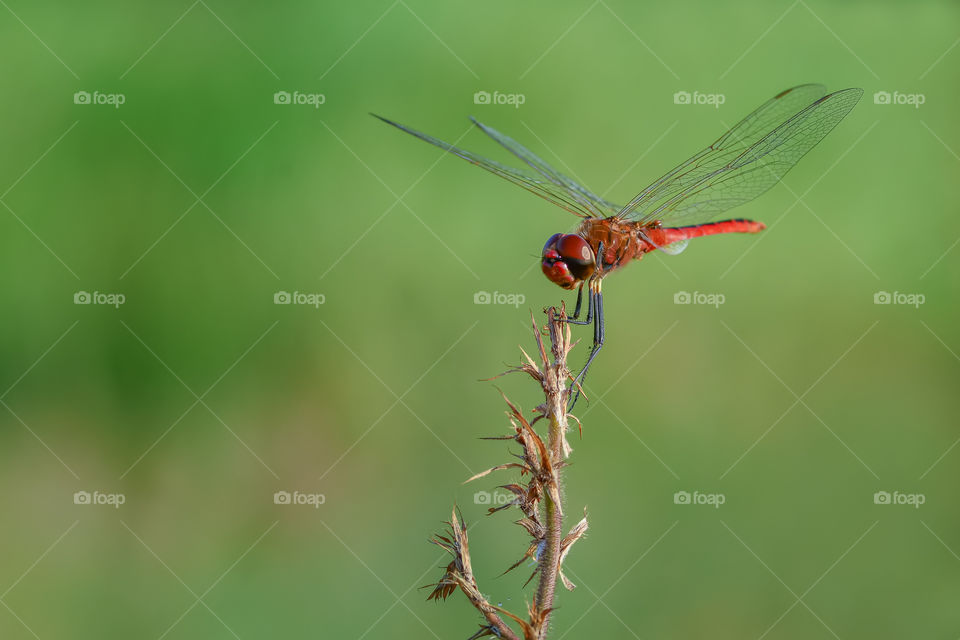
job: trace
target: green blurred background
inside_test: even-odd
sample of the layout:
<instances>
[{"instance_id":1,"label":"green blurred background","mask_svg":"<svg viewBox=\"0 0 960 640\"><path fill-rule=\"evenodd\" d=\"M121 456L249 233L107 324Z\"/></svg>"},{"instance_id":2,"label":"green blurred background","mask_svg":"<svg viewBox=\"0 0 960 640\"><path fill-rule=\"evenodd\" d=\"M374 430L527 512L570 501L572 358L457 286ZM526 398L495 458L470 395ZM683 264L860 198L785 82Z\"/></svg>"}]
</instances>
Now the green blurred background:
<instances>
[{"instance_id":1,"label":"green blurred background","mask_svg":"<svg viewBox=\"0 0 960 640\"><path fill-rule=\"evenodd\" d=\"M510 512L487 518L476 497L512 475L461 485L470 474L508 459L511 446L477 439L506 432L503 404L489 378L533 347L529 313L571 298L538 274L538 253L546 238L576 222L564 211L370 118L371 110L503 161L509 159L466 120L471 114L515 137L595 190L621 203L783 88L805 82L866 89L861 105L776 188L733 214L767 222L765 234L697 240L681 257L655 255L606 280L607 345L587 381L593 402L576 407L584 426L565 479L569 515L589 506L591 529L566 562L577 591L559 593L553 638L954 638L960 635L960 518L957 514L960 339L955 296L960 270L957 205L960 6L946 2L680 2L647 7L621 1L450 3L415 0L350 3L27 3L16 0L0 8L5 98L0 101L0 235L5 305L0 320L0 638L457 638L473 634L478 618L459 593L441 607L424 599L446 560L427 540L458 502L468 522L480 586L496 602L521 612L532 595L528 566L498 578L527 545ZM536 384L510 376L496 383L527 410L538 402ZM723 294L721 307L673 304L680 291ZM674 104L676 91L723 94L723 106ZM674 504L680 491L724 495L722 507ZM523 106L474 104L477 91L523 95ZM274 104L277 91L323 94L323 105ZM923 506L874 504L879 491L923 495ZM277 491L324 496L322 506L274 504ZM122 506L75 504L74 493L123 494ZM122 306L73 303L80 291L124 295ZM873 303L880 291L924 295L922 306ZM123 94L123 105L74 103L77 91ZM323 305L273 304L279 291L323 295ZM522 295L522 305L473 304L480 291ZM922 106L874 103L879 91L924 96Z\"/></svg>"}]
</instances>

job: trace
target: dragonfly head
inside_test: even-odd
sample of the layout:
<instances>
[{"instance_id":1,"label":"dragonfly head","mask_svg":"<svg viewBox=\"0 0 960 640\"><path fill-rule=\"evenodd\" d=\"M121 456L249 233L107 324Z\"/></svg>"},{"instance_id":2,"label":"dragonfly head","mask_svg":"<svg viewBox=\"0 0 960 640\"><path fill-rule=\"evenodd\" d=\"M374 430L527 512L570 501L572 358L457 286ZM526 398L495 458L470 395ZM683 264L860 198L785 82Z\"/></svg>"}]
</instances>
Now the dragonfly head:
<instances>
[{"instance_id":1,"label":"dragonfly head","mask_svg":"<svg viewBox=\"0 0 960 640\"><path fill-rule=\"evenodd\" d=\"M563 234L557 233L550 237L543 249L542 256L542 271L550 281L566 289L574 289L584 280L590 277L595 270L595 254L585 239L575 234Z\"/></svg>"}]
</instances>

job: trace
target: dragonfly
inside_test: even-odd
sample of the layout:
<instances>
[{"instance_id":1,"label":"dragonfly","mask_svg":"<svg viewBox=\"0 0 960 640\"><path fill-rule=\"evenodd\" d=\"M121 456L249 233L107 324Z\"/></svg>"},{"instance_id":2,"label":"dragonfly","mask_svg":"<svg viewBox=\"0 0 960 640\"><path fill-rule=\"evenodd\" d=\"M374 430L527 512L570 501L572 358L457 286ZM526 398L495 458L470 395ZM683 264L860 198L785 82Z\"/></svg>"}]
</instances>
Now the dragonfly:
<instances>
[{"instance_id":1,"label":"dragonfly","mask_svg":"<svg viewBox=\"0 0 960 640\"><path fill-rule=\"evenodd\" d=\"M565 289L578 291L574 313L566 318L572 324L593 325L593 345L585 365L571 383L571 410L579 396L586 373L606 341L601 282L607 275L653 251L674 255L684 250L690 239L725 233L758 233L766 228L763 223L745 219L714 220L718 215L756 198L773 186L856 106L864 90L852 87L828 94L824 85L806 84L783 90L744 118L721 137L646 187L624 206L614 204L561 173L518 142L471 117L474 124L530 168L523 170L504 165L383 117L372 115L403 131L436 146L513 183L581 218L575 233L556 233L548 239L541 253L541 268L547 279ZM587 301L586 316L580 319L585 289Z\"/></svg>"}]
</instances>

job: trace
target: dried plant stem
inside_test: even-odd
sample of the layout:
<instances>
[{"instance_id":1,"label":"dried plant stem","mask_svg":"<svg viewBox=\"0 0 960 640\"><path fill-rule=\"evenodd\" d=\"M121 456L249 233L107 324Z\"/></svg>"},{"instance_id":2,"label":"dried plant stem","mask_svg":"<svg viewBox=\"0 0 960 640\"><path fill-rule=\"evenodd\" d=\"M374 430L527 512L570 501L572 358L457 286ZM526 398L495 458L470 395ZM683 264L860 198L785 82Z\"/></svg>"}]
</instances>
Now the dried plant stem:
<instances>
[{"instance_id":1,"label":"dried plant stem","mask_svg":"<svg viewBox=\"0 0 960 640\"><path fill-rule=\"evenodd\" d=\"M568 396L566 381L569 374L566 364L566 356L569 350L569 329L565 322L565 311L551 309L548 314L550 325L551 348L553 359L549 373L542 382L546 398L546 416L549 421L548 450L553 462L556 493L548 493L545 505L546 534L544 548L539 558L540 578L536 595L535 608L540 615L539 638L545 638L553 604L557 579L560 568L561 543L563 538L563 518L561 478L562 462L566 456L565 434L568 427L566 407ZM559 498L558 503L553 500Z\"/></svg>"},{"instance_id":2,"label":"dried plant stem","mask_svg":"<svg viewBox=\"0 0 960 640\"><path fill-rule=\"evenodd\" d=\"M560 546L563 537L562 526L563 515L561 505L555 505L552 500L548 498L545 505L546 533L544 549L541 553L539 560L540 566L540 579L538 585L535 602L535 607L540 613L542 621L539 638L545 638L550 615L553 605L556 583L559 570ZM553 431L553 423L550 430Z\"/></svg>"},{"instance_id":3,"label":"dried plant stem","mask_svg":"<svg viewBox=\"0 0 960 640\"><path fill-rule=\"evenodd\" d=\"M496 438L512 440L522 447L523 454L515 456L521 461L501 464L475 475L473 480L499 470L516 469L527 482L501 485L515 496L508 504L488 509L490 514L515 506L525 516L517 522L532 538L524 555L506 571L512 570L528 559L536 560L536 569L531 579L539 572L537 588L526 619L490 603L480 590L472 570L466 524L456 510L452 513L448 531L434 536L431 541L445 549L453 557L441 579L435 585L429 599L445 599L459 588L486 621L472 639L490 635L509 640L520 640L520 636L506 623L505 617L519 625L524 640L545 640L553 607L558 578L570 591L575 587L562 572L562 565L573 544L583 536L588 526L586 516L564 536L561 472L571 451L566 439L568 424L567 403L569 399L568 381L572 379L566 363L572 344L565 308L545 310L548 318L547 330L550 340L549 355L535 320L531 317L538 348L537 361L524 352L525 362L511 371L527 373L540 384L545 398L544 403L536 407L537 418L529 422L518 407L505 398L513 434ZM532 426L543 418L548 425L547 443Z\"/></svg>"}]
</instances>

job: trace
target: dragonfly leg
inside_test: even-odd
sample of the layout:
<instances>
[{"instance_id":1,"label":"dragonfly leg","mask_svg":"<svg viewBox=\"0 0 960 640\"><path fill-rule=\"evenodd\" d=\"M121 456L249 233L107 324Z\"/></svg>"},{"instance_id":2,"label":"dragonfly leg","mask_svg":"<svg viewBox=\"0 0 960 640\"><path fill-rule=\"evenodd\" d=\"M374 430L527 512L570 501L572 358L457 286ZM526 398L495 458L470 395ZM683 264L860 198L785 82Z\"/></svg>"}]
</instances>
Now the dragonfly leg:
<instances>
[{"instance_id":1,"label":"dragonfly leg","mask_svg":"<svg viewBox=\"0 0 960 640\"><path fill-rule=\"evenodd\" d=\"M596 281L596 292L599 293L599 283L602 276L601 263L598 259L596 275L588 282L588 305L587 314L585 320L579 320L579 316L582 304L583 290L584 284L581 283L578 293L577 301L575 307L574 313L566 318L567 322L571 324L582 325L588 325L594 322L595 308L596 308L595 297L592 283ZM598 247L598 255L602 255L603 249L603 242L601 241Z\"/></svg>"},{"instance_id":2,"label":"dragonfly leg","mask_svg":"<svg viewBox=\"0 0 960 640\"><path fill-rule=\"evenodd\" d=\"M580 395L580 386L583 382L590 366L602 347L605 339L605 331L603 311L602 293L600 284L602 280L598 279L590 284L590 301L593 308L594 332L593 346L586 363L571 385L570 391L573 395L568 410L572 410Z\"/></svg>"},{"instance_id":3,"label":"dragonfly leg","mask_svg":"<svg viewBox=\"0 0 960 640\"><path fill-rule=\"evenodd\" d=\"M592 293L588 291L588 301L586 318L583 320L579 320L579 316L582 305L583 291L583 286L582 284L578 291L578 297L573 315L567 316L566 320L569 324L582 325L587 325L593 323L594 313L594 299Z\"/></svg>"}]
</instances>

